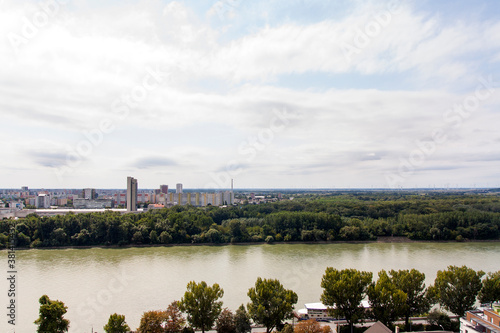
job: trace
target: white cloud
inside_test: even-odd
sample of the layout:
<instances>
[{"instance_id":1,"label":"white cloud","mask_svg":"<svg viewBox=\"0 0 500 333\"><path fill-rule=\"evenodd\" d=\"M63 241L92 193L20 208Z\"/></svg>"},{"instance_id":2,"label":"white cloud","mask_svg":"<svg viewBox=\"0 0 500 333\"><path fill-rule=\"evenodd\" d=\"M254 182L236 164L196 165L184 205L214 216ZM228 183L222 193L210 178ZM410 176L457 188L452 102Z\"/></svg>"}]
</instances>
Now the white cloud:
<instances>
[{"instance_id":1,"label":"white cloud","mask_svg":"<svg viewBox=\"0 0 500 333\"><path fill-rule=\"evenodd\" d=\"M292 17L273 22L273 10L266 11L268 25L261 25L262 17L251 21L247 30L231 31L230 25L245 19L243 4L232 6L218 25L210 24L222 2L215 2L205 18L184 2L141 1L99 6L81 0L70 6L63 6L37 34L15 50L7 38L1 39L0 65L0 116L8 123L0 126L10 139L14 133L23 133L5 147L5 157L46 174L58 165L63 165L68 152L74 151L79 143L86 140L85 131L96 130L103 119L111 119L114 127L71 172L67 186L79 186L90 174L105 182L124 173L137 172L144 178L143 184L153 184L155 177L186 177L183 173L189 172L195 184L202 185L211 181L210 171L223 170L232 159L244 167L241 184L247 186L285 186L292 177L296 184L316 183L319 187L324 177L330 185L340 182L384 186L383 171L392 169L415 148L416 141L429 138L435 128L451 126L442 119L445 111L474 92L479 78L487 76L498 64L500 24L490 20L467 22L456 19L443 20L439 15L415 9L419 4L404 4L393 14L380 4L355 2L357 7L345 16L299 23ZM449 131L450 140L422 167L438 169L453 164L461 154L474 152L485 155L498 148L497 125L499 98L496 92L460 127ZM10 33L22 34L23 17L31 18L40 8L37 3L23 4L6 0L0 13L0 30L5 37ZM131 106L126 117L118 118L114 106L142 88L152 69L163 73L161 82ZM289 112L285 126L262 148L249 153L250 141L268 134L277 110ZM346 88L317 86L310 73L347 80ZM311 89L289 88L281 83L287 79L302 81ZM9 170L9 182L18 177L32 177L37 173ZM357 49L348 62L341 48L344 42ZM372 34L363 45L359 31ZM388 83L383 90L377 86L377 79ZM405 80L409 90L399 87L400 80ZM264 9L272 5L264 2L256 6Z\"/></svg>"}]
</instances>

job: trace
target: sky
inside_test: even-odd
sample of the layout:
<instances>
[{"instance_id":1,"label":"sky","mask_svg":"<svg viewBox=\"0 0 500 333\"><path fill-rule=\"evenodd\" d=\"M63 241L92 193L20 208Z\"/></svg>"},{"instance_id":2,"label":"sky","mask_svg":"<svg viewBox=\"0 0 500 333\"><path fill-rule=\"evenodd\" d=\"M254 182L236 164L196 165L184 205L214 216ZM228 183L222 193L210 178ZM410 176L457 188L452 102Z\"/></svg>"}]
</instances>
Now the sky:
<instances>
[{"instance_id":1,"label":"sky","mask_svg":"<svg viewBox=\"0 0 500 333\"><path fill-rule=\"evenodd\" d=\"M158 188L160 184L183 183L184 188L228 188L232 178L236 188L341 188L500 187L500 1L419 1L225 0L172 1L152 0L48 0L34 1L0 0L0 135L3 144L0 153L0 188L84 188L125 188L127 175L138 179L139 188Z\"/></svg>"}]
</instances>

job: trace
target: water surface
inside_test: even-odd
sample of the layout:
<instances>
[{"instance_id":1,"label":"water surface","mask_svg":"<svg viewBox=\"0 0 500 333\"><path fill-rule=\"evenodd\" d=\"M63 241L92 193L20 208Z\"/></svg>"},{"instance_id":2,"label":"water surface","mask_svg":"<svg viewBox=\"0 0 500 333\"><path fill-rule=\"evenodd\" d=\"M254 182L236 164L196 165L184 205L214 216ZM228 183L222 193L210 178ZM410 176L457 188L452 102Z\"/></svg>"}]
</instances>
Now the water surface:
<instances>
[{"instance_id":1,"label":"water surface","mask_svg":"<svg viewBox=\"0 0 500 333\"><path fill-rule=\"evenodd\" d=\"M18 317L17 332L35 332L36 328L33 322L38 316L38 298L46 293L52 299L62 300L69 309L65 317L71 321L70 333L101 332L111 313L124 314L131 329L137 329L143 311L165 309L169 303L182 297L189 281L205 281L210 284L217 283L224 289L224 306L234 311L240 304L249 302L246 291L255 284L257 277L279 279L285 287L293 290L300 296L296 308L302 308L304 303L319 302L322 291L320 283L326 267L331 266L339 269L352 268L374 272L374 278L381 269L408 269L415 268L425 273L427 285L432 283L438 270L446 269L448 265L463 265L486 272L499 270L500 242L478 243L420 243L306 244L205 246L154 247L150 248L35 250L17 251L18 277ZM0 328L7 327L6 320L2 320ZM6 292L2 292L3 298L7 302ZM8 290L5 280L3 290Z\"/></svg>"}]
</instances>

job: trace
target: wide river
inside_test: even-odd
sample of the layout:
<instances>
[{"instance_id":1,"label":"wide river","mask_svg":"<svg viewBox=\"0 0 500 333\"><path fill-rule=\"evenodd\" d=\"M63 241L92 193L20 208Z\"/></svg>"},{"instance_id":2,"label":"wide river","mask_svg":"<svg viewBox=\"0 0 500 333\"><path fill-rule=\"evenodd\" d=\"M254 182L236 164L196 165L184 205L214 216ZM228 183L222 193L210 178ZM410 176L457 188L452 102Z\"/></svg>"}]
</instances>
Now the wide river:
<instances>
[{"instance_id":1,"label":"wide river","mask_svg":"<svg viewBox=\"0 0 500 333\"><path fill-rule=\"evenodd\" d=\"M279 279L286 288L294 290L300 296L296 309L303 308L304 303L319 302L322 291L320 283L326 267L331 266L339 269L352 268L374 272L374 280L381 269L408 269L415 268L425 273L427 286L432 283L438 270L446 269L448 265L463 265L487 272L500 270L500 242L484 242L480 243L421 243L301 244L156 247L152 248L33 250L17 251L18 287L16 332L35 332L36 328L33 322L38 316L38 299L46 293L51 299L62 300L69 309L65 317L71 321L70 333L103 332L103 327L112 313L124 314L131 329L137 329L143 311L165 309L172 301L181 299L189 281L205 281L210 284L217 283L224 289L223 305L234 311L240 304L248 302L247 291L253 286L258 277ZM13 327L8 324L4 313L0 328L1 332L11 332ZM2 286L3 304L7 306L7 282L4 277ZM5 268L7 260L7 251L2 251L5 258Z\"/></svg>"}]
</instances>

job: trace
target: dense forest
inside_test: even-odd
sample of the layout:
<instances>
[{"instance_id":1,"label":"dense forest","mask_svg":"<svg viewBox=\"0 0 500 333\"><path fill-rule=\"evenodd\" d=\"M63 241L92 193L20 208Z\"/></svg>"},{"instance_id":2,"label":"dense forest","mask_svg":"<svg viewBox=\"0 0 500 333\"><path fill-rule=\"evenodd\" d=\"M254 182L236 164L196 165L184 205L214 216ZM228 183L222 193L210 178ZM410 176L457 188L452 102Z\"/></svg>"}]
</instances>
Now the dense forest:
<instances>
[{"instance_id":1,"label":"dense forest","mask_svg":"<svg viewBox=\"0 0 500 333\"><path fill-rule=\"evenodd\" d=\"M210 206L206 207L178 206L139 213L122 214L109 211L102 213L76 214L71 213L64 216L42 217L32 214L20 220L4 220L0 222L0 246L7 246L10 225L15 222L17 233L17 247L95 246L200 243L280 242L346 241L373 240L383 236L400 236L415 240L498 240L500 236L500 197L496 195L386 192L354 192L334 195L302 195L294 199L256 205L239 205L221 208Z\"/></svg>"}]
</instances>

